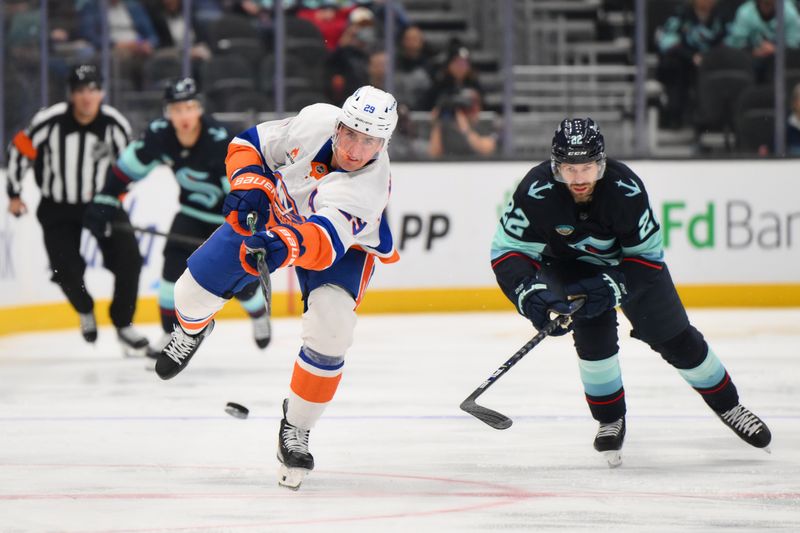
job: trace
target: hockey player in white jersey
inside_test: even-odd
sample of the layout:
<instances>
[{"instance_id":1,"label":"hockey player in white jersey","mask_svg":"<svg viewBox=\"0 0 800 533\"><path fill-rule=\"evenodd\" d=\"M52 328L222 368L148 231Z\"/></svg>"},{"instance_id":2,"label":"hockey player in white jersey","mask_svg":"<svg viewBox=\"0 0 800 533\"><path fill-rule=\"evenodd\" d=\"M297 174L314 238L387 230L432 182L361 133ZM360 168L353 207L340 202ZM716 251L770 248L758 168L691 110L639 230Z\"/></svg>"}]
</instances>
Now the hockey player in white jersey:
<instances>
[{"instance_id":1,"label":"hockey player in white jersey","mask_svg":"<svg viewBox=\"0 0 800 533\"><path fill-rule=\"evenodd\" d=\"M175 284L175 304L179 325L157 359L156 370L161 379L170 379L182 371L214 326L214 316L239 290L258 276L255 254L262 253L269 271L294 264L303 298L302 345L295 361L288 398L284 402L279 434L278 458L282 465L278 483L296 489L315 463L308 449L309 432L334 396L342 374L345 353L352 343L357 309L373 272L375 257L388 264L398 259L384 212L390 196L390 164L386 148L397 122L396 101L390 93L365 85L348 98L341 109L327 104L315 104L302 109L295 117L262 123L236 136L229 145L226 166L231 188L222 208L227 221L187 260L188 267ZM255 212L257 233L252 234L246 217Z\"/></svg>"}]
</instances>

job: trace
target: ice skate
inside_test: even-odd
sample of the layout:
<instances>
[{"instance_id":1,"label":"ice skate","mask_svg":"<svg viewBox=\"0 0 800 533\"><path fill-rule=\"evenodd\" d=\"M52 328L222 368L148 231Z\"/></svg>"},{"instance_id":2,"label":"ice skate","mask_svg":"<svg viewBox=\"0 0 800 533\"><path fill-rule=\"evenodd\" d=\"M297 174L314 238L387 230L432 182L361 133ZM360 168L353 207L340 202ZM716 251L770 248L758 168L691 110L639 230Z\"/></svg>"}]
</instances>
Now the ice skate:
<instances>
[{"instance_id":1,"label":"ice skate","mask_svg":"<svg viewBox=\"0 0 800 533\"><path fill-rule=\"evenodd\" d=\"M79 314L80 326L81 334L86 341L93 344L97 339L97 326L95 316L92 310L88 313L83 313Z\"/></svg>"},{"instance_id":2,"label":"ice skate","mask_svg":"<svg viewBox=\"0 0 800 533\"><path fill-rule=\"evenodd\" d=\"M614 468L619 466L622 462L622 454L621 450L623 445L626 429L624 416L622 418L610 423L601 423L594 441L594 447L597 451L602 453L608 462L609 467Z\"/></svg>"},{"instance_id":3,"label":"ice skate","mask_svg":"<svg viewBox=\"0 0 800 533\"><path fill-rule=\"evenodd\" d=\"M213 331L214 325L213 319L201 332L195 335L191 335L185 332L181 326L176 324L170 340L158 356L155 367L156 372L160 378L166 380L174 377L185 368L189 361L196 352L204 339Z\"/></svg>"},{"instance_id":4,"label":"ice skate","mask_svg":"<svg viewBox=\"0 0 800 533\"><path fill-rule=\"evenodd\" d=\"M286 413L288 405L288 398L283 401L283 411L284 415L280 425L277 458L281 463L278 480L279 484L293 490L298 490L304 478L314 467L314 457L309 453L308 444L310 430L306 430L295 427L286 420Z\"/></svg>"},{"instance_id":5,"label":"ice skate","mask_svg":"<svg viewBox=\"0 0 800 533\"><path fill-rule=\"evenodd\" d=\"M755 447L764 449L767 453L771 453L768 446L771 441L771 432L763 421L745 407L739 404L729 410L717 414L726 426L732 429L742 440Z\"/></svg>"},{"instance_id":6,"label":"ice skate","mask_svg":"<svg viewBox=\"0 0 800 533\"><path fill-rule=\"evenodd\" d=\"M137 330L131 325L120 328L117 329L117 336L123 351L124 356L129 357L136 357L145 355L147 348L149 344L146 338Z\"/></svg>"},{"instance_id":7,"label":"ice skate","mask_svg":"<svg viewBox=\"0 0 800 533\"><path fill-rule=\"evenodd\" d=\"M255 342L260 349L265 349L269 344L271 340L271 322L270 317L266 312L260 316L252 319L253 333Z\"/></svg>"}]
</instances>

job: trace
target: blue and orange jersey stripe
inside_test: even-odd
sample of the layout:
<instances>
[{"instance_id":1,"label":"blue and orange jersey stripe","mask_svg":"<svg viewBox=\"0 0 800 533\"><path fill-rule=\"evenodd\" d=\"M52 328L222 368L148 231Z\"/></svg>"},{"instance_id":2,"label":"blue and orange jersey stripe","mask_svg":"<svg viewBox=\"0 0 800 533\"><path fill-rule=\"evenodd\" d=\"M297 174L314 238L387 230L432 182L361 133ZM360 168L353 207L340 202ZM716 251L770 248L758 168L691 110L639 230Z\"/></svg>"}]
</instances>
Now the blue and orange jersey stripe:
<instances>
[{"instance_id":1,"label":"blue and orange jersey stripe","mask_svg":"<svg viewBox=\"0 0 800 533\"><path fill-rule=\"evenodd\" d=\"M356 296L356 308L359 306L363 298L370 280L374 271L375 256L372 254L367 254L367 256L363 266L357 295Z\"/></svg>"}]
</instances>

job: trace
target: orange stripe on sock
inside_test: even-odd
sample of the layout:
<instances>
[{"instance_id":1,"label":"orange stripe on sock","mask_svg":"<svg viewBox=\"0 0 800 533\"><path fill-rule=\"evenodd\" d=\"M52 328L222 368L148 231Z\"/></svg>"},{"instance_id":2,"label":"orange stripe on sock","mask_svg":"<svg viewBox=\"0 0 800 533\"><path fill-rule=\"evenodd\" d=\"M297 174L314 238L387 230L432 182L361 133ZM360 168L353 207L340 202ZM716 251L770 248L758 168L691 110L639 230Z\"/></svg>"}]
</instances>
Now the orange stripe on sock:
<instances>
[{"instance_id":1,"label":"orange stripe on sock","mask_svg":"<svg viewBox=\"0 0 800 533\"><path fill-rule=\"evenodd\" d=\"M175 313L181 326L186 332L190 334L194 334L198 333L204 329L211 321L213 319L213 315L207 319L201 322L187 322L182 319L180 313Z\"/></svg>"},{"instance_id":2,"label":"orange stripe on sock","mask_svg":"<svg viewBox=\"0 0 800 533\"><path fill-rule=\"evenodd\" d=\"M291 390L300 397L307 401L317 403L326 403L332 400L337 389L342 376L341 372L336 377L324 377L315 375L304 369L296 362L295 363L291 383Z\"/></svg>"}]
</instances>

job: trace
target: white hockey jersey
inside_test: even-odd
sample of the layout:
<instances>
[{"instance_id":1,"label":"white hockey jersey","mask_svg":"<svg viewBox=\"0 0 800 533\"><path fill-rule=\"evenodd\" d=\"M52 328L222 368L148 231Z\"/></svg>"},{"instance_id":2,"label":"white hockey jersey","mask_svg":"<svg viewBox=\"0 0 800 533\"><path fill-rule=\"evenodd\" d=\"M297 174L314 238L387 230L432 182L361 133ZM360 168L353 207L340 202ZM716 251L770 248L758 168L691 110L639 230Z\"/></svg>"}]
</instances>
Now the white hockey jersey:
<instances>
[{"instance_id":1,"label":"white hockey jersey","mask_svg":"<svg viewBox=\"0 0 800 533\"><path fill-rule=\"evenodd\" d=\"M351 247L358 247L378 257L384 262L392 262L398 259L384 212L390 196L390 162L385 148L379 152L377 157L361 169L351 172L329 169L332 152L332 138L341 109L328 104L314 104L303 109L294 117L261 123L236 136L231 142L226 162L229 179L234 183L235 177L249 173L262 174L253 165L255 152L262 166L274 175L274 192L270 191L272 198L272 220L269 225L283 224L295 227L310 223L323 228L319 246L330 246L330 253L316 254L325 258L320 264L298 266L321 270L331 265Z\"/></svg>"}]
</instances>

